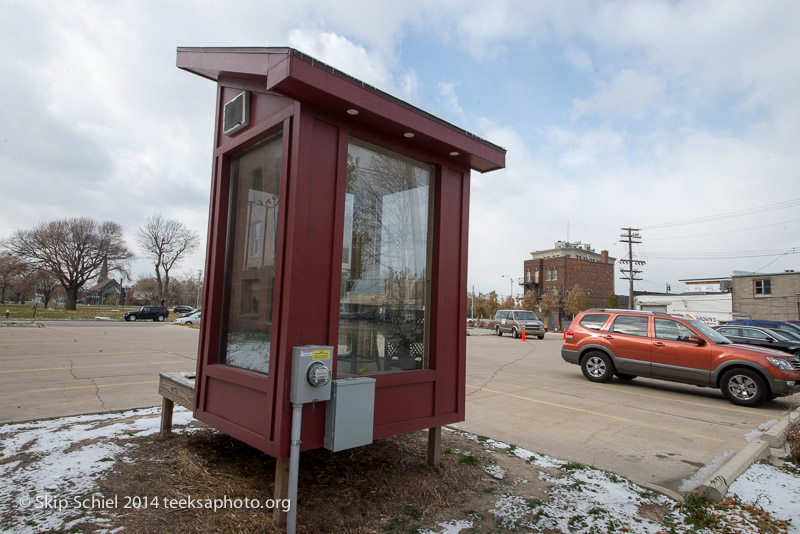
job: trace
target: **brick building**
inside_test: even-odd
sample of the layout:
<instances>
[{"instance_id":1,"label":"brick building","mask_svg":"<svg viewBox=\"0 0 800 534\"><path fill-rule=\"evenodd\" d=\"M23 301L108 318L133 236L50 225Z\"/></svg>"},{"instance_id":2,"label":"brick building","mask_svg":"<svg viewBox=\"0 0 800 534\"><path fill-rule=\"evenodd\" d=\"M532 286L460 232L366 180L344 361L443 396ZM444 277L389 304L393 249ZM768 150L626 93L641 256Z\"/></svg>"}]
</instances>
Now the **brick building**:
<instances>
[{"instance_id":1,"label":"brick building","mask_svg":"<svg viewBox=\"0 0 800 534\"><path fill-rule=\"evenodd\" d=\"M614 291L614 258L609 257L608 251L595 252L590 245L577 242L557 241L553 249L531 252L532 258L523 263L523 277L520 281L525 294L533 291L537 298L547 294L555 294L562 298L562 303L568 292L576 284L582 288L589 298L592 307L607 307L609 297Z\"/></svg>"}]
</instances>

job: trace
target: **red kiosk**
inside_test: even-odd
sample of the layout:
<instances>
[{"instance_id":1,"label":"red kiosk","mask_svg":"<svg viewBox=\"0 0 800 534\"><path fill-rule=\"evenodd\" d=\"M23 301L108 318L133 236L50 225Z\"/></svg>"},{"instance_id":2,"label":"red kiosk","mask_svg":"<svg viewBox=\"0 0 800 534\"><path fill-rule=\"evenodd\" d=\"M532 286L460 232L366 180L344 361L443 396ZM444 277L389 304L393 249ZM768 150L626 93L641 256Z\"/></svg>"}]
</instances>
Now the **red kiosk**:
<instances>
[{"instance_id":1,"label":"red kiosk","mask_svg":"<svg viewBox=\"0 0 800 534\"><path fill-rule=\"evenodd\" d=\"M323 345L305 353L313 360L322 359L332 373L334 385L358 377L372 377L373 420L342 403L339 412L347 426L368 427L369 440L462 421L465 408L465 323L470 169L485 172L503 168L506 151L290 48L178 48L177 67L217 82L216 126L203 310L194 404L194 417L281 460L290 452L293 347ZM302 450L326 446L326 412L333 411L328 402L308 402L302 409Z\"/></svg>"}]
</instances>

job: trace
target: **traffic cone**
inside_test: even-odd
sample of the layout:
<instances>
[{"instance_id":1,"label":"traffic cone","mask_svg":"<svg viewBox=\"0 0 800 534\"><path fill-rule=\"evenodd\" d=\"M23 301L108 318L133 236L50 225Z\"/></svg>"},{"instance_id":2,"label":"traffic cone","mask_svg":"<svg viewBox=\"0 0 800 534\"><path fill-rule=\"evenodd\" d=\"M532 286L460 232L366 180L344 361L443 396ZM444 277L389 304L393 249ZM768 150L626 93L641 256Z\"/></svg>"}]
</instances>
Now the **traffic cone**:
<instances>
[{"instance_id":1,"label":"traffic cone","mask_svg":"<svg viewBox=\"0 0 800 534\"><path fill-rule=\"evenodd\" d=\"M526 341L525 333L525 329L523 326L522 330L522 334L521 338L523 342Z\"/></svg>"},{"instance_id":2,"label":"traffic cone","mask_svg":"<svg viewBox=\"0 0 800 534\"><path fill-rule=\"evenodd\" d=\"M566 340L566 330L567 329L563 330L563 340Z\"/></svg>"}]
</instances>

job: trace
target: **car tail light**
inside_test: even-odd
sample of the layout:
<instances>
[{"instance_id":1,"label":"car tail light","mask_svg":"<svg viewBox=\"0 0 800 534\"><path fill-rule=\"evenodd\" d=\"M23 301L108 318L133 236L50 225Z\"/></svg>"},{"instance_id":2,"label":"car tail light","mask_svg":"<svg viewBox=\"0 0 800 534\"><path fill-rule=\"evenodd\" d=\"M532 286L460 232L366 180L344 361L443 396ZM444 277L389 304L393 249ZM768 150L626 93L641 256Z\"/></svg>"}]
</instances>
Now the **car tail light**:
<instances>
[{"instance_id":1,"label":"car tail light","mask_svg":"<svg viewBox=\"0 0 800 534\"><path fill-rule=\"evenodd\" d=\"M572 339L573 337L573 333L571 329L567 329L566 333L565 334L565 339Z\"/></svg>"}]
</instances>

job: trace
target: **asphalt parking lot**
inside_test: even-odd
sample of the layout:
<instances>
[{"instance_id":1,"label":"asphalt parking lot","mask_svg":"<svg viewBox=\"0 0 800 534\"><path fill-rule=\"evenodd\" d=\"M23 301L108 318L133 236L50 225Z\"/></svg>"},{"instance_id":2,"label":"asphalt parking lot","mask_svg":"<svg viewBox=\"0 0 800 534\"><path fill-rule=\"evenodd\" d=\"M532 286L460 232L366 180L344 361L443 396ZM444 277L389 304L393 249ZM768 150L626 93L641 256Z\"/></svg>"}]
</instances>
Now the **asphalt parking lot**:
<instances>
[{"instance_id":1,"label":"asphalt parking lot","mask_svg":"<svg viewBox=\"0 0 800 534\"><path fill-rule=\"evenodd\" d=\"M551 333L543 340L519 341L506 336L469 336L467 344L467 385L466 420L457 427L534 451L616 472L638 482L686 493L702 480L702 473L744 447L758 429L782 418L789 409L800 406L800 397L777 399L754 409L731 405L717 390L637 378L629 382L591 383L584 379L578 366L568 364L560 358L561 337ZM194 371L199 331L190 327L149 322L51 322L42 327L0 327L0 423L155 406L162 402L157 390L159 372Z\"/></svg>"},{"instance_id":2,"label":"asphalt parking lot","mask_svg":"<svg viewBox=\"0 0 800 534\"><path fill-rule=\"evenodd\" d=\"M584 378L579 367L562 361L560 354L562 340L559 334L548 334L544 340L523 341L492 336L470 337L468 341L466 421L458 427L534 451L616 472L636 481L686 494L715 469L705 467L721 463L729 456L743 448L759 427L769 426L800 405L800 396L779 398L756 408L744 408L729 403L718 390L639 378L626 382L615 379L606 384L591 383Z\"/></svg>"},{"instance_id":3,"label":"asphalt parking lot","mask_svg":"<svg viewBox=\"0 0 800 534\"><path fill-rule=\"evenodd\" d=\"M0 327L0 423L155 406L162 402L157 392L159 372L195 371L199 330L167 323L143 322L129 323L119 322L53 321L43 323L43 327Z\"/></svg>"}]
</instances>

